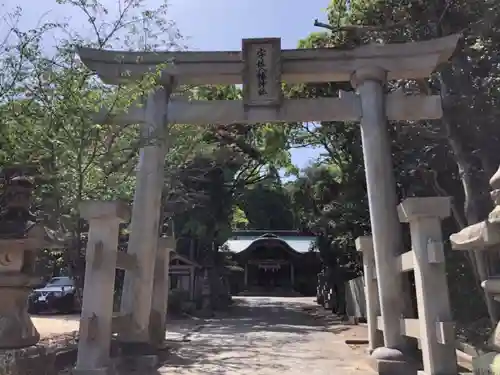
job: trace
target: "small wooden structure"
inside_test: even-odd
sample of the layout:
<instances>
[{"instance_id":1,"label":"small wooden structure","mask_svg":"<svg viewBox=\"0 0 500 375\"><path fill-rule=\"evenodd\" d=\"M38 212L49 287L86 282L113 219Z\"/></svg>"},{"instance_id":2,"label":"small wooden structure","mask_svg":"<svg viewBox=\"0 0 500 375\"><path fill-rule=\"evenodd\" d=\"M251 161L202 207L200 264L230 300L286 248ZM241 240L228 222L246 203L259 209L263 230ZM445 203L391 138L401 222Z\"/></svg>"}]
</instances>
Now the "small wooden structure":
<instances>
[{"instance_id":1,"label":"small wooden structure","mask_svg":"<svg viewBox=\"0 0 500 375\"><path fill-rule=\"evenodd\" d=\"M169 291L177 290L181 290L189 293L190 299L193 302L196 296L197 285L196 281L198 280L199 272L201 270L201 266L197 263L177 253L173 253L170 260L169 277Z\"/></svg>"}]
</instances>

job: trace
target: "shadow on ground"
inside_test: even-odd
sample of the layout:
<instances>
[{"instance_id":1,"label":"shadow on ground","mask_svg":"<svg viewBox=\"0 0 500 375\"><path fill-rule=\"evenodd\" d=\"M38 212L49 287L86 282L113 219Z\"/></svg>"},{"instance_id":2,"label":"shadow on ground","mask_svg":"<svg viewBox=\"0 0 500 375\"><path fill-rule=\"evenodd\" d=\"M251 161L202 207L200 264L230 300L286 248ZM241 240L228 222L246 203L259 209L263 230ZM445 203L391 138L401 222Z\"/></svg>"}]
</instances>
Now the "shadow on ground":
<instances>
[{"instance_id":1,"label":"shadow on ground","mask_svg":"<svg viewBox=\"0 0 500 375\"><path fill-rule=\"evenodd\" d=\"M310 335L319 332L340 333L350 328L342 326L340 320L336 326L313 317L307 310L311 305L311 300L297 299L298 303L291 299L262 298L235 299L235 304L225 316L205 320L196 333L184 339L191 340L174 347L165 359L163 367L158 371L162 373L203 374L232 374L264 371L276 373L282 373L287 370L281 363L288 362L286 357L290 357L291 362L299 360L304 353L289 352L283 347L306 343L311 340ZM314 352L307 355L307 361L322 360L320 352ZM267 358L274 355L279 356L280 362Z\"/></svg>"}]
</instances>

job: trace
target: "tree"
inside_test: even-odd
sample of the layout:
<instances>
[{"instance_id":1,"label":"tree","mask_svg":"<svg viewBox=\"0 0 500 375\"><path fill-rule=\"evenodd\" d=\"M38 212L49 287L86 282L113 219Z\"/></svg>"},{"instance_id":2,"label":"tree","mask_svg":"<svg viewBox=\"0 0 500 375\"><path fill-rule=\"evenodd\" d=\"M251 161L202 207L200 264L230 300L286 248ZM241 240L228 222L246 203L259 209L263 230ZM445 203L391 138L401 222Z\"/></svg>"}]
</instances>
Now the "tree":
<instances>
[{"instance_id":1,"label":"tree","mask_svg":"<svg viewBox=\"0 0 500 375\"><path fill-rule=\"evenodd\" d=\"M484 219L491 208L487 182L500 162L495 147L498 141L498 130L495 125L498 90L497 75L498 3L490 1L414 1L410 2L392 1L351 1L348 10L345 1L333 0L327 12L330 32L315 33L301 42L300 46L313 48L324 47L347 49L367 43L394 43L428 39L460 32L464 35L450 64L443 64L430 79L423 81L403 81L389 82L388 90L402 90L408 93L441 94L444 112L443 120L435 121L403 122L390 124L395 171L400 198L411 196L442 195L453 196L453 225L446 222L445 229L447 234ZM338 84L305 85L291 88L290 95L310 97L336 96L339 90L351 90L349 83ZM452 296L472 288L464 283L467 266L459 254L447 254L453 265L450 271ZM484 311L477 308L478 302L474 302L477 316L469 317L462 316L464 311L470 311L471 298L461 299L462 306L456 305L458 298L452 298L456 307L455 314L459 321L463 321L481 317ZM477 281L483 279L489 268L482 257L472 253L469 258ZM330 129L322 124L308 133L332 132L340 138L344 137L346 127L339 124ZM298 137L313 145L319 145L340 155L335 147L330 147L316 137ZM346 151L350 155L356 155L357 140L353 149ZM361 166L359 158L352 161L355 166ZM476 282L475 292L481 291Z\"/></svg>"},{"instance_id":2,"label":"tree","mask_svg":"<svg viewBox=\"0 0 500 375\"><path fill-rule=\"evenodd\" d=\"M178 235L195 235L201 247L200 236L206 241L205 249L217 249L229 237L235 204L241 205L241 197L248 187L268 179L271 171L283 166L290 166L290 155L285 149L286 138L281 136L277 125L269 124L258 125L250 124L232 124L227 126L210 125L197 128L199 136L197 147L188 158L181 162L177 160L168 166L167 176L171 176L167 184L169 192L167 202L168 210L176 215L187 215L190 219L188 224L174 226ZM234 86L203 86L191 90L187 93L197 100L234 100L241 99L241 91ZM214 240L217 245L212 247Z\"/></svg>"},{"instance_id":3,"label":"tree","mask_svg":"<svg viewBox=\"0 0 500 375\"><path fill-rule=\"evenodd\" d=\"M277 181L270 178L245 189L239 199L239 205L243 210L248 221L247 229L253 229L260 230L264 229L269 230L290 230L295 229L295 224L294 217L289 196L283 188L281 181Z\"/></svg>"},{"instance_id":4,"label":"tree","mask_svg":"<svg viewBox=\"0 0 500 375\"><path fill-rule=\"evenodd\" d=\"M0 148L0 166L22 163L39 164L39 172L44 178L38 197L48 224L54 227L63 227L72 234L75 241L66 255L78 276L82 276L82 250L84 246L86 227L78 212L77 203L85 199L132 199L134 179L133 173L139 148L137 126L133 125L124 127L106 123L96 124L92 115L104 106L114 113L125 110L135 98L148 92L154 81L149 76L133 85L110 87L101 83L80 61L74 50L80 46L90 46L96 48L131 48L146 50L156 48L160 39L163 47L168 40L174 45L179 35L173 24L166 19L166 4L161 5L155 9L148 9L142 0L117 2L117 9L108 9L98 1L60 0L60 5L76 7L86 18L92 35L84 36L74 31L70 24L46 23L29 31L21 31L14 23L4 43L6 47L0 55L0 66L10 80L2 80L0 110L2 116ZM56 37L54 49L48 50L46 44L48 35ZM17 9L12 17L17 17L23 10Z\"/></svg>"}]
</instances>

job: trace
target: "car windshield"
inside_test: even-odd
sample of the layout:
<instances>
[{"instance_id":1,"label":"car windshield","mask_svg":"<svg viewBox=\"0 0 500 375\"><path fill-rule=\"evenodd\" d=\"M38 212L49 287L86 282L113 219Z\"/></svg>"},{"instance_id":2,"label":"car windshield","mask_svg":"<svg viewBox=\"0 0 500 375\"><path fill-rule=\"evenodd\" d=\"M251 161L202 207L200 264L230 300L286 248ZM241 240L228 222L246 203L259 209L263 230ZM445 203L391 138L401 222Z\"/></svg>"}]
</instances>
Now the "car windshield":
<instances>
[{"instance_id":1,"label":"car windshield","mask_svg":"<svg viewBox=\"0 0 500 375\"><path fill-rule=\"evenodd\" d=\"M73 286L73 284L72 280L68 277L61 277L59 278L54 278L49 281L46 285L47 286Z\"/></svg>"}]
</instances>

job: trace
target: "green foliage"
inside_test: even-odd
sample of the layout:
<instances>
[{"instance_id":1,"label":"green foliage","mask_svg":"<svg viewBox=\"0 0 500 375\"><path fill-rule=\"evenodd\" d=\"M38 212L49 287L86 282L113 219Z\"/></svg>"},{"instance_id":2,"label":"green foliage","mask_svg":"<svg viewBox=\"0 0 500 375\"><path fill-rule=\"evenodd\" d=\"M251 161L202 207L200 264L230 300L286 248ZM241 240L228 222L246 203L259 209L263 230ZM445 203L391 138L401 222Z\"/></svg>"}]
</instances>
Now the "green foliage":
<instances>
[{"instance_id":1,"label":"green foliage","mask_svg":"<svg viewBox=\"0 0 500 375\"><path fill-rule=\"evenodd\" d=\"M78 8L87 20L86 35L74 32L70 24L46 23L27 31L16 26L22 11L16 8L0 17L7 24L14 25L0 42L0 167L16 164L37 165L41 183L36 193L36 211L43 211L49 224L54 227L63 226L75 236L73 252L63 253L64 262L79 263L87 229L78 214L77 203L85 199L132 199L139 148L138 125L95 124L92 114L104 107L113 115L125 111L134 100L148 93L155 83L155 73L134 84L112 87L104 84L80 62L75 53L76 46L125 50L182 49L179 32L168 18L166 3L150 10L144 0L120 1L113 10L96 0L59 0L59 4ZM227 261L216 253L233 228L314 230L320 236L317 245L326 266L359 271L359 263L353 247L354 239L370 231L359 126L351 123L324 122L308 124L241 124L194 126L182 124L168 125L165 130L168 150L165 167L164 231L173 220L176 232L187 252L203 262L214 263ZM453 197L453 223L446 224L446 234L483 219L491 208L487 181L500 163L497 150L500 134L497 124L500 91L498 55L500 16L498 3L484 0L412 1L351 0L349 11L344 0L332 0L327 12L328 19L335 31L313 33L299 43L299 48L325 48L348 49L368 43L394 43L428 39L460 32L464 35L450 63L442 65L429 80L388 82L387 91L400 89L409 94L441 94L445 116L439 121L395 122L389 126L392 142L392 155L400 198L417 195L448 195ZM348 82L283 86L289 98L337 97L340 90L353 90ZM185 95L196 100L241 100L241 90L235 86L208 85L201 87L181 87ZM311 146L321 151L320 157L300 172L291 162L290 150ZM44 254L48 268L61 264L61 254ZM457 255L454 270L461 275L468 271ZM295 180L282 183L278 171L297 176ZM55 45L46 46L55 34Z\"/></svg>"},{"instance_id":2,"label":"green foliage","mask_svg":"<svg viewBox=\"0 0 500 375\"><path fill-rule=\"evenodd\" d=\"M265 181L250 187L244 191L240 198L240 206L244 211L248 220L248 229L253 229L260 230L264 229L271 230L288 230L295 229L294 215L292 209L290 199L283 188L279 183L272 185Z\"/></svg>"},{"instance_id":3,"label":"green foliage","mask_svg":"<svg viewBox=\"0 0 500 375\"><path fill-rule=\"evenodd\" d=\"M488 181L500 163L497 148L500 134L497 126L498 88L499 3L494 1L449 1L351 0L348 11L343 0L332 0L327 12L328 20L334 31L313 34L299 43L300 48L324 48L349 49L369 43L395 43L425 40L461 32L463 36L450 62L440 65L435 74L427 80L388 82L387 91L398 89L409 94L437 94L441 96L444 113L442 120L391 123L389 129L392 140L392 156L400 199L412 196L453 196L453 222L445 225L444 236L485 218L491 208ZM322 185L304 174L290 187L306 226L318 228L321 235L318 244L325 260L330 258L332 266L341 257L333 255L346 252L355 237L369 230L366 197L363 186L362 159L360 151L359 131L351 124L322 123L310 126L295 125L290 142L294 147L315 146L325 151L318 162L336 167L341 177L335 180L337 197L322 202L315 185ZM476 296L480 288L464 283L472 269L477 281L489 272L482 254L472 257L473 268L466 261L463 253L450 254L449 274L453 304L458 321L467 324L485 312ZM340 90L353 90L348 83L302 85L287 88L290 97L308 97L337 96ZM473 310L478 313L465 319L464 313ZM473 294L462 299L465 290ZM321 246L330 250L328 258Z\"/></svg>"},{"instance_id":4,"label":"green foliage","mask_svg":"<svg viewBox=\"0 0 500 375\"><path fill-rule=\"evenodd\" d=\"M231 228L234 229L247 229L249 221L246 216L244 211L239 207L237 206L233 206L232 218L231 223Z\"/></svg>"},{"instance_id":5,"label":"green foliage","mask_svg":"<svg viewBox=\"0 0 500 375\"><path fill-rule=\"evenodd\" d=\"M199 261L211 263L219 261L216 252L231 234L231 230L236 226L252 225L252 221L241 197L248 193L250 187L276 175L278 168L293 170L290 160L290 155L286 147L288 140L286 130L279 124L261 124L257 125L233 124L229 125L205 125L201 127L191 127L197 139L189 153L179 153L187 157L182 160L177 158L171 162L167 161L167 197L168 215L174 217L176 235L190 240L184 241L180 253L192 252L191 246L195 244L194 254ZM185 94L197 100L241 100L241 90L234 86L212 85L186 89Z\"/></svg>"},{"instance_id":6,"label":"green foliage","mask_svg":"<svg viewBox=\"0 0 500 375\"><path fill-rule=\"evenodd\" d=\"M81 253L83 246L85 227L79 217L78 204L83 199L132 199L134 182L133 170L136 164L139 145L137 125L123 126L105 123L97 124L92 115L105 107L112 113L124 112L135 99L149 92L154 79L153 74L132 85L113 87L104 84L82 64L75 52L75 47L88 46L96 48L133 48L145 50L157 47L158 38L170 40L172 36L177 37L178 33L173 26L164 19L166 5L161 5L156 9L147 10L142 0L117 4L117 9L109 10L97 1L59 1L61 5L74 7L88 17L88 30L92 30L93 36L83 36L72 31L71 25L60 23L46 23L25 32L16 26L23 9L17 9L4 15L12 27L5 36L0 54L0 123L0 168L16 164L37 166L39 186L37 193L35 210L43 212L45 223L55 228L61 227L73 234L74 244L63 256L65 265L70 263L82 273ZM60 255L54 254L56 261L60 263Z\"/></svg>"}]
</instances>

